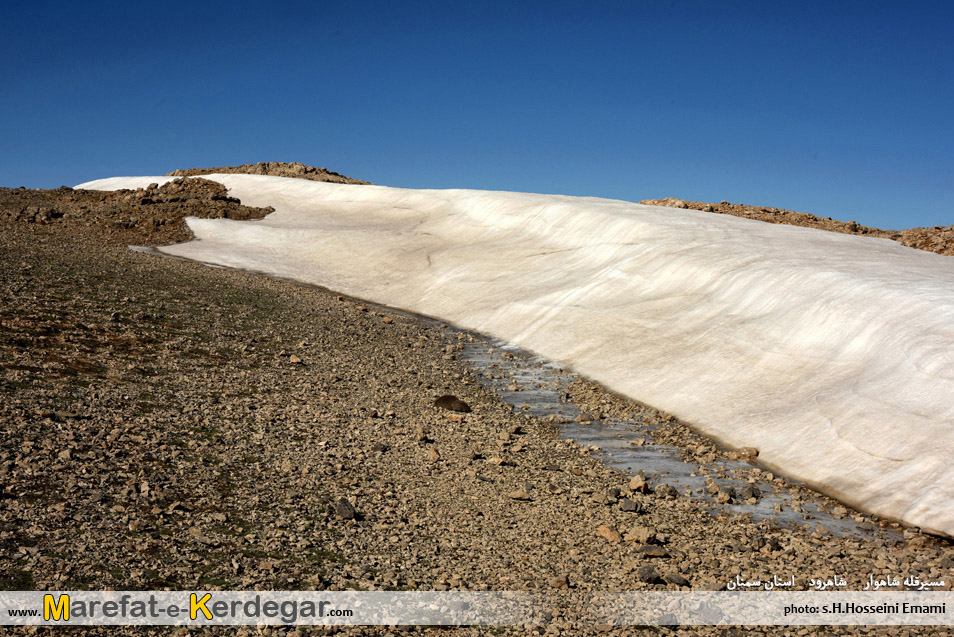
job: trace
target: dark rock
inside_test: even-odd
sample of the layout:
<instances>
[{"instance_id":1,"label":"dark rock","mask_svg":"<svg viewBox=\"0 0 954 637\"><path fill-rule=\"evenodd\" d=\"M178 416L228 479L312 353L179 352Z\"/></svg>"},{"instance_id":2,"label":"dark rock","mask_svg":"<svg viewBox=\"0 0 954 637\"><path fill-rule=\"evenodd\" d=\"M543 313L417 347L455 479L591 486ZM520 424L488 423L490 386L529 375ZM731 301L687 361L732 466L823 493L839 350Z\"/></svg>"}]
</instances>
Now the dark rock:
<instances>
[{"instance_id":1,"label":"dark rock","mask_svg":"<svg viewBox=\"0 0 954 637\"><path fill-rule=\"evenodd\" d=\"M627 512L638 513L642 512L642 506L637 502L631 499L625 498L620 500L619 504L622 511Z\"/></svg>"},{"instance_id":2,"label":"dark rock","mask_svg":"<svg viewBox=\"0 0 954 637\"><path fill-rule=\"evenodd\" d=\"M438 407L447 410L458 412L467 413L471 412L470 406L465 402L452 395L443 395L436 399L434 404Z\"/></svg>"},{"instance_id":3,"label":"dark rock","mask_svg":"<svg viewBox=\"0 0 954 637\"><path fill-rule=\"evenodd\" d=\"M653 584L664 583L660 575L654 567L647 565L638 569L637 574L637 580L649 584Z\"/></svg>"},{"instance_id":4,"label":"dark rock","mask_svg":"<svg viewBox=\"0 0 954 637\"><path fill-rule=\"evenodd\" d=\"M342 497L334 503L334 508L335 514L342 519L357 519L357 514L354 507L347 498Z\"/></svg>"},{"instance_id":5,"label":"dark rock","mask_svg":"<svg viewBox=\"0 0 954 637\"><path fill-rule=\"evenodd\" d=\"M741 488L740 492L740 496L742 500L747 500L753 498L757 500L761 498L762 494L761 490L756 486L751 484L747 484Z\"/></svg>"},{"instance_id":6,"label":"dark rock","mask_svg":"<svg viewBox=\"0 0 954 637\"><path fill-rule=\"evenodd\" d=\"M688 579L678 573L667 573L663 578L666 582L677 585L683 587L689 587L690 583Z\"/></svg>"}]
</instances>

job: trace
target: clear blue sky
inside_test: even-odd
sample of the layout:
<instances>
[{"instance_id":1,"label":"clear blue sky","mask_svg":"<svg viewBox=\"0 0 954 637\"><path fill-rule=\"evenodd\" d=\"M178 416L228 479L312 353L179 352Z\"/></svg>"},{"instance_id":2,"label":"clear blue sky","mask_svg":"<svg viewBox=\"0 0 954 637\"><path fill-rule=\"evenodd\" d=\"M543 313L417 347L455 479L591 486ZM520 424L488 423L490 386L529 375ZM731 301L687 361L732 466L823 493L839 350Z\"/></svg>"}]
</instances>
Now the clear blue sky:
<instances>
[{"instance_id":1,"label":"clear blue sky","mask_svg":"<svg viewBox=\"0 0 954 637\"><path fill-rule=\"evenodd\" d=\"M297 2L149 3L8 1L0 4L0 186L51 187L115 175L161 174L177 168L269 161L302 161L389 186L500 189L637 199L668 196L772 205L885 227L954 225L954 2L633 2L611 3L517 2L351 3Z\"/></svg>"}]
</instances>

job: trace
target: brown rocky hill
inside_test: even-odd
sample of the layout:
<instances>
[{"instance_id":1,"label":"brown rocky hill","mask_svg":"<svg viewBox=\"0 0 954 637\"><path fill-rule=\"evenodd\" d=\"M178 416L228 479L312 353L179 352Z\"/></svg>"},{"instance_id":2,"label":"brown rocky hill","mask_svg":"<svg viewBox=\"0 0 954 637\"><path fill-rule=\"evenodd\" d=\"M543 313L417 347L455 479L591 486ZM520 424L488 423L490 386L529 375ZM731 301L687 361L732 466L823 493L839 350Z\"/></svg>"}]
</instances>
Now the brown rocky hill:
<instances>
[{"instance_id":1,"label":"brown rocky hill","mask_svg":"<svg viewBox=\"0 0 954 637\"><path fill-rule=\"evenodd\" d=\"M115 244L151 245L173 243L187 240L192 237L183 220L187 216L207 218L226 218L238 220L259 219L274 211L272 207L258 208L242 205L238 199L229 196L225 187L218 183L200 179L177 179L161 186L154 183L143 189L110 191L76 190L66 187L48 190L17 188L0 188L0 222L17 222L62 228L73 234L95 235Z\"/></svg>"},{"instance_id":2,"label":"brown rocky hill","mask_svg":"<svg viewBox=\"0 0 954 637\"><path fill-rule=\"evenodd\" d=\"M649 205L698 210L722 214L726 214L773 223L815 228L835 232L892 239L906 246L945 255L954 255L954 226L922 228L913 228L900 231L886 230L864 226L852 221L845 222L810 214L775 208L730 203L726 201L714 203L687 201L676 198L642 200L638 203Z\"/></svg>"},{"instance_id":3,"label":"brown rocky hill","mask_svg":"<svg viewBox=\"0 0 954 637\"><path fill-rule=\"evenodd\" d=\"M215 173L264 175L304 179L336 183L366 185L370 182L350 178L322 167L314 167L295 162L288 163L282 162L260 162L256 164L247 164L239 166L204 168L195 168L170 172L166 176L178 176L185 177L210 174Z\"/></svg>"}]
</instances>

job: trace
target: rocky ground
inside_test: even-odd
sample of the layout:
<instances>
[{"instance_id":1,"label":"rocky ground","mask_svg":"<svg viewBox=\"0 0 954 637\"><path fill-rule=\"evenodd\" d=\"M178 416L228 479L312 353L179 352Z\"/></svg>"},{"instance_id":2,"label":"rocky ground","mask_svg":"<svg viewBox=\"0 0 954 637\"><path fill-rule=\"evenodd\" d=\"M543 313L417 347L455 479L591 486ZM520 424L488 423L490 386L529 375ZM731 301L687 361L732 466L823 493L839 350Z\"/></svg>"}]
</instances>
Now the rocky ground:
<instances>
[{"instance_id":1,"label":"rocky ground","mask_svg":"<svg viewBox=\"0 0 954 637\"><path fill-rule=\"evenodd\" d=\"M238 166L177 170L167 174L170 176L193 176L216 173L230 173L265 175L305 179L337 183L354 184L368 184L369 182L350 178L322 167L307 166L297 162L286 163L282 162L261 162L257 164L249 164Z\"/></svg>"},{"instance_id":2,"label":"rocky ground","mask_svg":"<svg viewBox=\"0 0 954 637\"><path fill-rule=\"evenodd\" d=\"M155 183L144 189L111 191L76 190L66 187L53 190L35 190L23 188L0 188L0 221L19 223L34 227L50 225L69 233L95 236L116 245L157 245L185 241L192 237L182 218L189 216L243 220L258 219L273 211L273 208L254 208L241 205L239 200L229 196L225 187L218 183L199 178L195 179L177 179L161 186Z\"/></svg>"},{"instance_id":3,"label":"rocky ground","mask_svg":"<svg viewBox=\"0 0 954 637\"><path fill-rule=\"evenodd\" d=\"M815 228L835 232L892 239L906 246L947 255L954 255L954 226L906 229L901 231L885 230L864 226L852 221L845 222L810 214L775 208L730 203L726 201L712 203L689 201L676 198L643 200L643 204L705 211L742 217L773 223Z\"/></svg>"},{"instance_id":4,"label":"rocky ground","mask_svg":"<svg viewBox=\"0 0 954 637\"><path fill-rule=\"evenodd\" d=\"M127 250L127 244L156 244L185 237L180 217L190 214L261 216L209 186L174 184L161 188L113 193L1 190L0 200L0 493L0 584L7 589L111 589L524 590L561 592L720 589L737 577L794 576L801 590L814 578L843 577L860 590L870 574L918 575L923 579L954 581L951 544L910 531L894 539L833 536L819 529L785 530L680 493L653 476L630 476L604 466L591 451L559 437L557 424L516 411L484 387L457 353L470 336L388 311L322 290ZM550 622L533 629L347 629L348 634L458 633L465 634L636 634L643 629L574 626L557 612ZM582 382L570 393L589 413L625 414L646 408ZM945 634L945 630L794 628L744 630L756 634ZM671 440L697 456L722 453L665 414L657 414ZM469 414L437 407L434 400L449 393L469 404ZM725 629L651 628L649 634L731 634ZM239 633L286 631L248 628Z\"/></svg>"}]
</instances>

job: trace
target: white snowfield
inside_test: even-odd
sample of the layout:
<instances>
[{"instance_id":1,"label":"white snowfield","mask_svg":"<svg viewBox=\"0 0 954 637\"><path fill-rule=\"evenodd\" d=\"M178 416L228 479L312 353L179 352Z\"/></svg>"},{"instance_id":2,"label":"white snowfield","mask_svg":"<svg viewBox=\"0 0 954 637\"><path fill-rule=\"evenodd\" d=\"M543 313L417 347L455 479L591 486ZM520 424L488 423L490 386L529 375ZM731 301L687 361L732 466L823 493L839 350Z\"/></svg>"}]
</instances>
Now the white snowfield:
<instances>
[{"instance_id":1,"label":"white snowfield","mask_svg":"<svg viewBox=\"0 0 954 637\"><path fill-rule=\"evenodd\" d=\"M954 537L954 259L901 246L890 240L851 236L695 211L655 207L607 199L463 190L420 190L334 184L276 177L219 174L205 177L222 183L247 206L273 206L277 211L258 221L189 219L196 241L160 248L169 255L297 279L379 303L434 316L506 340L560 362L618 392L668 411L733 447L758 447L762 463L863 509ZM103 190L139 187L171 177L133 177L98 180L77 187Z\"/></svg>"}]
</instances>

